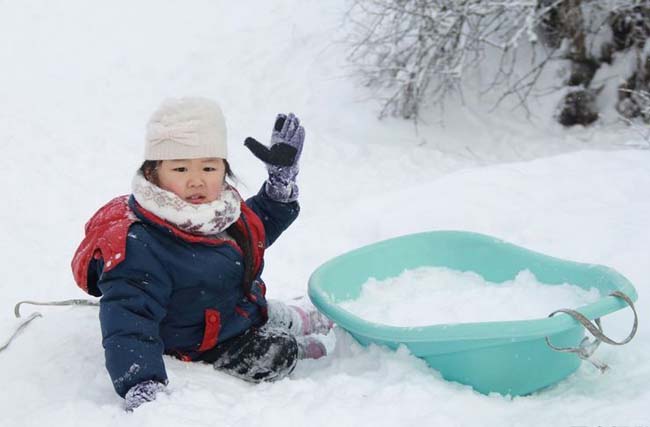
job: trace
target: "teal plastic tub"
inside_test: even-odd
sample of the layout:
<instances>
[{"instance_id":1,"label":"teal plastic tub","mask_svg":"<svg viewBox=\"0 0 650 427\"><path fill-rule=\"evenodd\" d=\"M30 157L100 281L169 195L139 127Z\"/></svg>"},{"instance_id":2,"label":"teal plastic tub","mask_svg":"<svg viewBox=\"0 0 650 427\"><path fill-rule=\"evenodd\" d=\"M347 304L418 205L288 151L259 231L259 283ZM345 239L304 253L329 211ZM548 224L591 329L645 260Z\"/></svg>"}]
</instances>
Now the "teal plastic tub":
<instances>
[{"instance_id":1,"label":"teal plastic tub","mask_svg":"<svg viewBox=\"0 0 650 427\"><path fill-rule=\"evenodd\" d=\"M605 266L572 262L535 252L486 235L459 231L435 231L404 236L379 242L341 255L320 266L309 278L309 295L313 304L363 345L376 344L394 349L403 344L414 355L423 359L446 379L469 385L481 393L495 392L506 395L525 395L560 381L578 368L581 361L575 354L554 351L546 344L546 336L555 347L577 347L585 335L584 328L570 316L562 314L551 317L528 320L472 323L438 324L421 327L397 327L369 322L341 308L339 302L359 297L361 286L371 277L381 280L400 275L404 270L427 266L445 267L461 271L473 271L488 281L498 283L514 279L518 272L526 269L531 271L540 282L550 285L568 283L587 289L597 287L602 297L595 302L581 307L557 307L576 309L590 319L596 319L628 306L622 299L607 295L613 291L621 291L636 302L637 294L631 283L619 273Z\"/></svg>"}]
</instances>

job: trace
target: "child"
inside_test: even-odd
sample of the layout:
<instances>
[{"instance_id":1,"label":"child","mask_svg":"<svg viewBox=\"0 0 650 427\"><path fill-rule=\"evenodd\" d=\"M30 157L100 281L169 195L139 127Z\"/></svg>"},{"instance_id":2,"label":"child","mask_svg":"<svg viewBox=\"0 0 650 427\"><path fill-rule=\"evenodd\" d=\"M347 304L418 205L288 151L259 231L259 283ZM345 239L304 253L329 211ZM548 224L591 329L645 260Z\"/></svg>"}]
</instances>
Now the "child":
<instances>
[{"instance_id":1,"label":"child","mask_svg":"<svg viewBox=\"0 0 650 427\"><path fill-rule=\"evenodd\" d=\"M278 114L272 134L270 149L252 138L247 138L245 145L266 164L269 176L257 195L243 202L238 193L225 179L233 176L228 162L225 120L219 106L210 100L199 98L167 99L148 122L144 162L133 179L131 195L116 198L100 209L86 225L86 235L73 259L72 266L77 284L88 293L100 297L100 320L107 368L117 393L125 399L126 409L130 411L145 402L152 401L168 382L162 354L170 354L186 361L211 362L215 368L251 382L272 381L288 376L300 358L317 358L325 355L325 346L312 334L328 332L333 323L317 312L265 300L265 283L261 279L264 252L295 219L299 211L296 179L305 133L297 116Z\"/></svg>"}]
</instances>

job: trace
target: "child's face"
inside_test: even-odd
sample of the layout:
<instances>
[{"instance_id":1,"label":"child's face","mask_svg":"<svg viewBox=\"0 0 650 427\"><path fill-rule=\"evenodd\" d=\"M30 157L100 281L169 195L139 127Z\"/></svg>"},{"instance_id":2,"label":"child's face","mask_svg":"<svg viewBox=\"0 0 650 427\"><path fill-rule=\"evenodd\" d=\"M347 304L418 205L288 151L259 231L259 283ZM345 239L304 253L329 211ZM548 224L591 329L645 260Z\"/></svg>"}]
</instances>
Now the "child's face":
<instances>
[{"instance_id":1,"label":"child's face","mask_svg":"<svg viewBox=\"0 0 650 427\"><path fill-rule=\"evenodd\" d=\"M215 158L203 158L197 159L163 160L157 168L158 184L162 189L172 192L187 202L197 204L208 203L218 199L222 191L225 180L225 164L223 159Z\"/></svg>"}]
</instances>

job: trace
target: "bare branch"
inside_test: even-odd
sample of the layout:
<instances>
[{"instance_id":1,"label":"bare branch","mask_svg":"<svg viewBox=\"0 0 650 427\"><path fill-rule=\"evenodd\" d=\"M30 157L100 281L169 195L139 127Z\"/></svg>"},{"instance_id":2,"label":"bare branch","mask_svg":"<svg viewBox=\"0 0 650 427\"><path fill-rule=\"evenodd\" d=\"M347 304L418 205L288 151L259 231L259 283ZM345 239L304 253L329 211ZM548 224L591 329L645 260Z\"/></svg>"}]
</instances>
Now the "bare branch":
<instances>
[{"instance_id":1,"label":"bare branch","mask_svg":"<svg viewBox=\"0 0 650 427\"><path fill-rule=\"evenodd\" d=\"M485 49L490 46L501 51L504 57L513 56L519 43L533 32L532 26L538 23L540 10L535 0L356 0L350 11L350 21L354 23L356 32L350 41L349 60L357 66L367 85L376 87L383 103L380 116L396 115L417 121L421 107L428 104L442 105L449 95L460 92L462 79L468 70L478 67L485 57ZM514 78L514 59L504 59L492 85L506 84ZM524 90L535 82L522 83L527 76L535 78L539 75L532 72L523 78L514 79L514 86L507 91L508 95L524 96L521 100L522 105L531 90Z\"/></svg>"}]
</instances>

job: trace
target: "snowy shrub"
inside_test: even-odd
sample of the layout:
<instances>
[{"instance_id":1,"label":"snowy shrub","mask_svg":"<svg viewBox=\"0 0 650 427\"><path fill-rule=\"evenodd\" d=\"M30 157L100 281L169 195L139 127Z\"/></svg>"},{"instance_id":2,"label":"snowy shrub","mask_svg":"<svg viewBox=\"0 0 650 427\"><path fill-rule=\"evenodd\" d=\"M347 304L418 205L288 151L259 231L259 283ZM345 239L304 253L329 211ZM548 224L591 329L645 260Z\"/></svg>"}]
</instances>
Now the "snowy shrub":
<instances>
[{"instance_id":1,"label":"snowy shrub","mask_svg":"<svg viewBox=\"0 0 650 427\"><path fill-rule=\"evenodd\" d=\"M424 106L431 105L443 106L450 95L462 95L463 82L471 71L483 67L488 57L499 64L490 85L480 90L499 94L497 104L506 98L514 98L519 105L525 108L544 68L552 61L562 61L568 68L567 78L555 89L568 86L567 94L559 106L558 120L567 126L593 123L599 116L596 99L603 87L592 87L592 80L603 63L610 63L617 58L616 52L632 49L643 52L650 29L650 2L646 0L367 0L353 0L349 15L351 26L349 59L382 103L380 117L391 115L417 121ZM626 90L648 90L648 66L640 61L633 85L628 79ZM621 95L622 102L619 111L639 111L643 109L638 96Z\"/></svg>"},{"instance_id":2,"label":"snowy shrub","mask_svg":"<svg viewBox=\"0 0 650 427\"><path fill-rule=\"evenodd\" d=\"M646 40L650 34L650 6L647 1L636 1L634 2L624 2L628 4L621 5L616 9L612 10L609 19L609 26L611 27L613 35L613 42L617 50L621 51L631 47L643 48Z\"/></svg>"},{"instance_id":3,"label":"snowy shrub","mask_svg":"<svg viewBox=\"0 0 650 427\"><path fill-rule=\"evenodd\" d=\"M431 103L444 103L445 97L461 90L460 84L467 70L479 66L485 58L487 47L497 48L502 54L501 77L513 75L512 65L516 59L514 52L522 39L534 43L537 37L533 29L547 8L538 9L536 1L434 0L355 0L349 16L353 26L353 33L350 39L351 48L349 58L359 69L367 85L376 89L383 106L380 116L394 115L409 119L417 120L422 106Z\"/></svg>"},{"instance_id":4,"label":"snowy shrub","mask_svg":"<svg viewBox=\"0 0 650 427\"><path fill-rule=\"evenodd\" d=\"M617 109L622 116L624 120L638 132L646 143L646 147L650 149L650 128L646 125L650 124L650 91L644 90L626 90L624 89L619 92L625 95L617 105ZM640 119L642 123L638 123Z\"/></svg>"},{"instance_id":5,"label":"snowy shrub","mask_svg":"<svg viewBox=\"0 0 650 427\"><path fill-rule=\"evenodd\" d=\"M650 123L650 100L649 96L650 90L650 46L646 42L650 32L650 4L646 4L625 8L612 13L610 21L613 31L616 48L622 50L628 48L634 49L636 65L632 74L620 85L618 95L617 110L625 120L630 120L638 117L646 123Z\"/></svg>"},{"instance_id":6,"label":"snowy shrub","mask_svg":"<svg viewBox=\"0 0 650 427\"><path fill-rule=\"evenodd\" d=\"M598 119L598 114L595 107L596 94L592 90L580 88L576 90L570 90L564 98L561 110L557 118L558 122L565 126L572 126L578 124L590 124Z\"/></svg>"}]
</instances>

